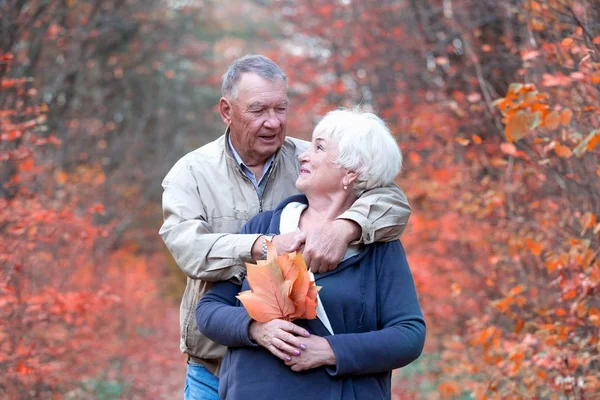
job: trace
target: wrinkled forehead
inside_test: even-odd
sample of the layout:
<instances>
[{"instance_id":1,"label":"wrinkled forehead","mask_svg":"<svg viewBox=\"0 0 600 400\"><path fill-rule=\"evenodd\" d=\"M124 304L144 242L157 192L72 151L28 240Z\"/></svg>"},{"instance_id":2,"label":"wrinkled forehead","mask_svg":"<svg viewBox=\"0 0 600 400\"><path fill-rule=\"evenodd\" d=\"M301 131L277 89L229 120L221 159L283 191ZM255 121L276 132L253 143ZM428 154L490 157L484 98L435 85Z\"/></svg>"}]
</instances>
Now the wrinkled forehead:
<instances>
[{"instance_id":1,"label":"wrinkled forehead","mask_svg":"<svg viewBox=\"0 0 600 400\"><path fill-rule=\"evenodd\" d=\"M288 100L287 91L287 84L282 78L268 79L254 73L246 73L241 77L237 90L237 100L246 104L257 103L280 103Z\"/></svg>"}]
</instances>

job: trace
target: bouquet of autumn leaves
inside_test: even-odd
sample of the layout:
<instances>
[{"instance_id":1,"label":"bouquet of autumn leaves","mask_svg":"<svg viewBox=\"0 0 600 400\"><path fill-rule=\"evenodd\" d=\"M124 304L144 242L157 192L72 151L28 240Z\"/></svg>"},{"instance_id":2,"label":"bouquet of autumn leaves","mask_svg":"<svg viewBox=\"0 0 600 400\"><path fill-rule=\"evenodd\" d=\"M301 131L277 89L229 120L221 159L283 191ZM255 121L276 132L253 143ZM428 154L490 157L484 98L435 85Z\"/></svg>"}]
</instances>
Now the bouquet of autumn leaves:
<instances>
[{"instance_id":1,"label":"bouquet of autumn leaves","mask_svg":"<svg viewBox=\"0 0 600 400\"><path fill-rule=\"evenodd\" d=\"M258 261L256 265L247 263L247 277L251 290L239 293L237 297L246 309L250 317L259 322L268 322L274 319L279 319L290 321L297 319L316 319L317 297L320 287L316 286L308 270L301 253L297 252L283 254L278 256L275 247L267 240L267 259Z\"/></svg>"}]
</instances>

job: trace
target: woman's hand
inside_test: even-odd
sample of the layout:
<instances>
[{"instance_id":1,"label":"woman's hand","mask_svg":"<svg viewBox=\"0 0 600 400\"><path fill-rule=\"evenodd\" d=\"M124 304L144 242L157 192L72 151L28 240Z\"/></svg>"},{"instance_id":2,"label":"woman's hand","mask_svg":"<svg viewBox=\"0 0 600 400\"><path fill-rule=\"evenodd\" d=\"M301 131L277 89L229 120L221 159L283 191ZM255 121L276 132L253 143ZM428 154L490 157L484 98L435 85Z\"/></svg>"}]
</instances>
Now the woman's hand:
<instances>
[{"instance_id":1,"label":"woman's hand","mask_svg":"<svg viewBox=\"0 0 600 400\"><path fill-rule=\"evenodd\" d=\"M325 338L313 335L303 340L303 342L307 347L298 355L294 355L290 360L286 360L285 364L292 368L290 370L297 372L319 367L326 365L336 365L336 360L335 355L329 343Z\"/></svg>"},{"instance_id":2,"label":"woman's hand","mask_svg":"<svg viewBox=\"0 0 600 400\"><path fill-rule=\"evenodd\" d=\"M292 361L291 356L298 356L306 347L303 342L310 336L309 332L299 326L287 321L276 319L265 323L254 321L249 325L249 334L250 338L263 347L267 349L274 355L284 361ZM299 337L303 337L301 341Z\"/></svg>"}]
</instances>

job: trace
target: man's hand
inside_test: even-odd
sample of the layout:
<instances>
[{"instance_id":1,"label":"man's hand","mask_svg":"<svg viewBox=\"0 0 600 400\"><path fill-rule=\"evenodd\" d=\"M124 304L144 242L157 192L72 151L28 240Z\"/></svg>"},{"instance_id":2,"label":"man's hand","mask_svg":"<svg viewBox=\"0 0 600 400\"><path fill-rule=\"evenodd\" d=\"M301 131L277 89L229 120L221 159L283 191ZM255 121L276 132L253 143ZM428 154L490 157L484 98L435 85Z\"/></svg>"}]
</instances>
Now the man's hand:
<instances>
[{"instance_id":1,"label":"man's hand","mask_svg":"<svg viewBox=\"0 0 600 400\"><path fill-rule=\"evenodd\" d=\"M309 332L299 326L287 321L277 319L264 323L253 321L249 327L249 337L261 346L267 349L274 355L284 361L291 361L291 356L299 355L306 347L303 342L309 336Z\"/></svg>"},{"instance_id":2,"label":"man's hand","mask_svg":"<svg viewBox=\"0 0 600 400\"><path fill-rule=\"evenodd\" d=\"M281 254L290 252L299 251L305 243L306 237L302 232L298 231L274 236L272 242L276 249L278 254ZM262 259L262 246L265 236L261 235L254 243L252 249L252 258L256 261Z\"/></svg>"},{"instance_id":3,"label":"man's hand","mask_svg":"<svg viewBox=\"0 0 600 400\"><path fill-rule=\"evenodd\" d=\"M276 249L278 254L288 253L290 252L299 251L305 243L306 237L304 233L300 231L278 235L274 236L272 242Z\"/></svg>"},{"instance_id":4,"label":"man's hand","mask_svg":"<svg viewBox=\"0 0 600 400\"><path fill-rule=\"evenodd\" d=\"M336 360L335 355L328 341L322 337L313 335L303 340L306 345L306 350L303 351L298 355L291 356L291 360L286 360L284 363L290 367L292 371L302 371L326 365L336 365Z\"/></svg>"},{"instance_id":5,"label":"man's hand","mask_svg":"<svg viewBox=\"0 0 600 400\"><path fill-rule=\"evenodd\" d=\"M347 249L349 243L360 238L361 230L358 224L349 220L339 219L332 222L324 223L321 227L314 231L307 237L303 255L304 259L310 270L314 273L323 273L335 269L342 259Z\"/></svg>"}]
</instances>

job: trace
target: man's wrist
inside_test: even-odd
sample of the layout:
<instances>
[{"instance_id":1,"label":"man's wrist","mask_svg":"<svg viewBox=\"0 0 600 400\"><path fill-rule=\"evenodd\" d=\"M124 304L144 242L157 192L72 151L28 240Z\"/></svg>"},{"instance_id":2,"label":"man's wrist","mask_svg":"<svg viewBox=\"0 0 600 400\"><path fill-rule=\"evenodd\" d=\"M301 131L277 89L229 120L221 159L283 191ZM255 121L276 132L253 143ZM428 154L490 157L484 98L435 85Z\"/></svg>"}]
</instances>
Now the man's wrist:
<instances>
[{"instance_id":1,"label":"man's wrist","mask_svg":"<svg viewBox=\"0 0 600 400\"><path fill-rule=\"evenodd\" d=\"M268 254L267 241L272 242L274 235L264 235L262 238L262 240L261 259L266 260Z\"/></svg>"},{"instance_id":2,"label":"man's wrist","mask_svg":"<svg viewBox=\"0 0 600 400\"><path fill-rule=\"evenodd\" d=\"M342 235L344 235L346 243L351 243L357 241L361 238L362 230L359 224L354 221L346 219L336 219L333 224L337 224L344 227L341 230Z\"/></svg>"},{"instance_id":3,"label":"man's wrist","mask_svg":"<svg viewBox=\"0 0 600 400\"><path fill-rule=\"evenodd\" d=\"M264 235L259 235L252 246L251 253L252 260L255 262L261 259L262 253L262 247Z\"/></svg>"}]
</instances>

